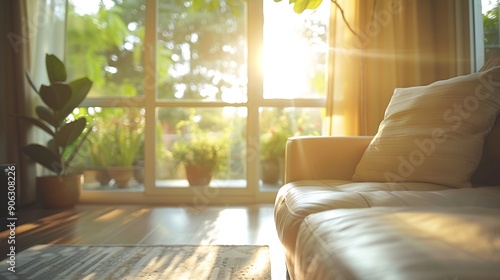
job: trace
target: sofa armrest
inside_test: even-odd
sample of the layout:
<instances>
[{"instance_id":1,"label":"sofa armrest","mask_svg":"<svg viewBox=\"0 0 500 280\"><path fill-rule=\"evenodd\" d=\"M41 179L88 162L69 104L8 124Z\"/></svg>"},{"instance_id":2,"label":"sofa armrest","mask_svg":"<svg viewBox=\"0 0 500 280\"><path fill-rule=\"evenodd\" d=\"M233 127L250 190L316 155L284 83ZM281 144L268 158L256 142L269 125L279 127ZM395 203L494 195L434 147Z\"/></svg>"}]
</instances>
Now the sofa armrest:
<instances>
[{"instance_id":1,"label":"sofa armrest","mask_svg":"<svg viewBox=\"0 0 500 280\"><path fill-rule=\"evenodd\" d=\"M313 180L328 179L351 180L357 165L373 137L374 136L300 136L289 138L286 146L285 169L285 183L301 180Z\"/></svg>"}]
</instances>

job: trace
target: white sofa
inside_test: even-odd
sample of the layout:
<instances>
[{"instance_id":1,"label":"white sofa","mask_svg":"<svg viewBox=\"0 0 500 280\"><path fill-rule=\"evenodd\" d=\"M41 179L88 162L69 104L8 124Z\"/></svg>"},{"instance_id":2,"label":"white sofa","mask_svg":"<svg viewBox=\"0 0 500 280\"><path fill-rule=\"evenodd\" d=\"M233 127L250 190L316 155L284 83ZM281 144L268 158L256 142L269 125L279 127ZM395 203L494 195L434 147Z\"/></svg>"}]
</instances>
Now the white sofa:
<instances>
[{"instance_id":1,"label":"white sofa","mask_svg":"<svg viewBox=\"0 0 500 280\"><path fill-rule=\"evenodd\" d=\"M340 137L297 137L288 139L285 163L285 183L276 196L274 213L277 232L284 249L289 276L293 279L419 279L500 279L500 147L500 124L495 122L500 113L500 67L493 67L482 72L421 87L396 90L376 136Z\"/></svg>"},{"instance_id":2,"label":"white sofa","mask_svg":"<svg viewBox=\"0 0 500 280\"><path fill-rule=\"evenodd\" d=\"M286 255L286 265L291 279L485 279L500 279L500 187L489 186L456 189L437 184L404 182L398 183L368 182L355 182L351 180L358 162L372 137L295 137L288 140L287 147L285 184L278 193L275 204L275 224ZM401 212L415 220L428 219L434 212L443 212L457 220L486 212L488 218L479 217L468 221L462 220L439 230L444 232L466 230L470 240L459 244L454 248L442 251L430 258L421 252L411 254L405 251L413 251L415 246L427 247L427 253L441 250L436 241L425 242L420 233L410 232L389 222L394 220L390 215L400 218ZM462 248L479 241L490 242L491 260L478 261L478 257L485 254L479 248L475 255L469 255L457 260L449 258ZM431 260L435 261L434 266L427 266ZM392 228L391 232L385 233L385 228ZM421 227L431 226L422 222ZM471 265L463 267L463 261ZM442 216L433 219L448 219ZM490 274L481 275L481 270Z\"/></svg>"}]
</instances>

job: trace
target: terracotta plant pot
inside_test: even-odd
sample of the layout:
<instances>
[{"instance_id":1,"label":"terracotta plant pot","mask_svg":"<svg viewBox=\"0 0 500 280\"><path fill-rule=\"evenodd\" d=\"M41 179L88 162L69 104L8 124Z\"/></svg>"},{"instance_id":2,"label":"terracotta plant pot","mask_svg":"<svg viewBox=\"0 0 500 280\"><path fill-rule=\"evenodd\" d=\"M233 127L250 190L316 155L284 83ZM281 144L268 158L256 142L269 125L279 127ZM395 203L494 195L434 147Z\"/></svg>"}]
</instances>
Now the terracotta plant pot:
<instances>
[{"instance_id":1,"label":"terracotta plant pot","mask_svg":"<svg viewBox=\"0 0 500 280\"><path fill-rule=\"evenodd\" d=\"M107 169L110 176L115 180L115 184L116 184L118 188L127 188L129 182L132 177L133 177L134 173L135 167L131 166L124 166L122 167L108 167Z\"/></svg>"},{"instance_id":2,"label":"terracotta plant pot","mask_svg":"<svg viewBox=\"0 0 500 280\"><path fill-rule=\"evenodd\" d=\"M108 186L108 185L112 178L109 174L108 170L107 170L104 168L100 168L96 170L95 179L99 182L100 186Z\"/></svg>"},{"instance_id":3,"label":"terracotta plant pot","mask_svg":"<svg viewBox=\"0 0 500 280\"><path fill-rule=\"evenodd\" d=\"M191 165L187 165L185 168L186 172L186 177L188 181L190 186L205 186L209 185L210 182L212 177L212 169L208 167L196 166Z\"/></svg>"},{"instance_id":4,"label":"terracotta plant pot","mask_svg":"<svg viewBox=\"0 0 500 280\"><path fill-rule=\"evenodd\" d=\"M272 184L277 184L280 178L280 168L279 161L276 159L267 159L269 160L265 160L261 161L261 178L263 183Z\"/></svg>"},{"instance_id":5,"label":"terracotta plant pot","mask_svg":"<svg viewBox=\"0 0 500 280\"><path fill-rule=\"evenodd\" d=\"M47 209L60 209L71 208L75 206L79 200L80 195L83 183L83 174L73 174L75 175L55 176L47 176L37 177L36 182L37 196L43 207Z\"/></svg>"},{"instance_id":6,"label":"terracotta plant pot","mask_svg":"<svg viewBox=\"0 0 500 280\"><path fill-rule=\"evenodd\" d=\"M134 179L140 184L144 183L144 163L143 161L138 161L134 167Z\"/></svg>"}]
</instances>

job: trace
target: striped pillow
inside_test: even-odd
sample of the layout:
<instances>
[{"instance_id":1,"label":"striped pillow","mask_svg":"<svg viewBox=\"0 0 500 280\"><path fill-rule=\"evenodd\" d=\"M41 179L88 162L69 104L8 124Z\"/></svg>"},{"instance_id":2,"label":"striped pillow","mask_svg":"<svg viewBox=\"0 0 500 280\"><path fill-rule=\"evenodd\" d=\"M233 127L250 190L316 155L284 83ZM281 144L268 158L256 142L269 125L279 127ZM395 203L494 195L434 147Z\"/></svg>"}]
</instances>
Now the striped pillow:
<instances>
[{"instance_id":1,"label":"striped pillow","mask_svg":"<svg viewBox=\"0 0 500 280\"><path fill-rule=\"evenodd\" d=\"M480 160L484 139L493 126L496 117L500 111L500 66L487 71L470 74L432 83L431 85L396 89L386 110L384 118L377 133L360 160L353 177L354 181L401 181L434 183L457 188L471 187L470 179Z\"/></svg>"}]
</instances>

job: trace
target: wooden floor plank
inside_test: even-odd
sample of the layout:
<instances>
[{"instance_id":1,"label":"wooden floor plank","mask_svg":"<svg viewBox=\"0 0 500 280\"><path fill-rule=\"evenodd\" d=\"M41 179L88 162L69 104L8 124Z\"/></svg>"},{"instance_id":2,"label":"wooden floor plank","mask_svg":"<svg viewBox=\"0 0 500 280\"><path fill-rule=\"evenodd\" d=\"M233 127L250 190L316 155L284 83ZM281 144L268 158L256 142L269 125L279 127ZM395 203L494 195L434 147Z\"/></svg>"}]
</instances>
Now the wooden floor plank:
<instances>
[{"instance_id":1,"label":"wooden floor plank","mask_svg":"<svg viewBox=\"0 0 500 280\"><path fill-rule=\"evenodd\" d=\"M285 279L285 270L282 250L277 238L274 226L272 205L260 205L232 206L208 206L193 208L188 206L176 207L167 206L123 205L77 205L74 209L64 210L46 210L35 206L29 207L18 212L18 220L15 238L16 253L38 244L195 244L270 245L273 279ZM0 233L0 260L5 258L10 246L6 241L11 231L5 230Z\"/></svg>"}]
</instances>

